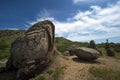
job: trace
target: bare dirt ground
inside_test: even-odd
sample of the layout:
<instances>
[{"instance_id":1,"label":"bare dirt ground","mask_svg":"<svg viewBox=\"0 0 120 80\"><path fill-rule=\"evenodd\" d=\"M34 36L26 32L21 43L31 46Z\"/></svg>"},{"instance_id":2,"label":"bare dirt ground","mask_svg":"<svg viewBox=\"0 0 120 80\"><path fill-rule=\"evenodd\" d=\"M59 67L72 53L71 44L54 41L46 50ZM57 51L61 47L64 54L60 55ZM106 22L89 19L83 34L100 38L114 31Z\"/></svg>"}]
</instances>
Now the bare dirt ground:
<instances>
[{"instance_id":1,"label":"bare dirt ground","mask_svg":"<svg viewBox=\"0 0 120 80\"><path fill-rule=\"evenodd\" d=\"M59 80L90 80L89 78L92 76L92 79L91 80L97 80L96 78L90 74L88 70L89 70L89 68L93 66L100 67L105 67L113 69L117 71L120 70L120 60L117 60L113 58L109 57L101 57L94 61L87 61L78 59L76 56L66 56L58 55L55 60L52 67L59 67L57 66L65 67L64 72L63 76L62 74L61 77L60 76ZM0 72L0 76L3 77L2 79L6 78L7 76L9 80L14 80L15 78L15 74L17 73L13 72L11 73L12 72L6 72L1 74Z\"/></svg>"},{"instance_id":2,"label":"bare dirt ground","mask_svg":"<svg viewBox=\"0 0 120 80\"><path fill-rule=\"evenodd\" d=\"M88 80L90 75L89 71L88 71L90 67L95 66L99 67L103 66L104 67L108 67L116 70L120 68L120 61L109 57L105 58L107 57L102 57L98 59L95 61L87 61L78 59L76 56L61 56L56 59L59 61L59 64L66 67L64 73L65 74L61 76L60 80Z\"/></svg>"}]
</instances>

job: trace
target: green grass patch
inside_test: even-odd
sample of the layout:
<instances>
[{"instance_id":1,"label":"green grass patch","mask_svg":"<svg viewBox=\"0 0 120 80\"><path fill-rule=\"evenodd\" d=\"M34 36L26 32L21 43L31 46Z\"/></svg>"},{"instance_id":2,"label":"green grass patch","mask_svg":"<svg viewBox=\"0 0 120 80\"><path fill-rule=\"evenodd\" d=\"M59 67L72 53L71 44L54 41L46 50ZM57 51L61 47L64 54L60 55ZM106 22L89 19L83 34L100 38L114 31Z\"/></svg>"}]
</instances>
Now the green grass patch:
<instances>
[{"instance_id":1,"label":"green grass patch","mask_svg":"<svg viewBox=\"0 0 120 80\"><path fill-rule=\"evenodd\" d=\"M9 48L4 49L6 50L0 50L0 61L4 59L7 59L10 54L10 52Z\"/></svg>"},{"instance_id":2,"label":"green grass patch","mask_svg":"<svg viewBox=\"0 0 120 80\"><path fill-rule=\"evenodd\" d=\"M34 78L30 79L31 80L59 80L60 76L62 76L64 73L64 69L67 67L63 66L65 67L61 67L51 68L53 67L48 68L45 72L39 75Z\"/></svg>"},{"instance_id":3,"label":"green grass patch","mask_svg":"<svg viewBox=\"0 0 120 80\"><path fill-rule=\"evenodd\" d=\"M80 47L88 47L89 44L86 42L74 42L69 40L62 37L56 37L56 40L55 40L57 48L60 52L65 52L63 51L68 50L66 49L72 45L76 45Z\"/></svg>"},{"instance_id":4,"label":"green grass patch","mask_svg":"<svg viewBox=\"0 0 120 80\"><path fill-rule=\"evenodd\" d=\"M41 74L35 78L29 79L32 80L49 80L42 74Z\"/></svg>"},{"instance_id":5,"label":"green grass patch","mask_svg":"<svg viewBox=\"0 0 120 80\"><path fill-rule=\"evenodd\" d=\"M46 72L50 75L54 72L54 69L52 68L48 68Z\"/></svg>"},{"instance_id":6,"label":"green grass patch","mask_svg":"<svg viewBox=\"0 0 120 80\"><path fill-rule=\"evenodd\" d=\"M114 58L120 60L120 51L119 53L117 52L116 51L115 56Z\"/></svg>"},{"instance_id":7,"label":"green grass patch","mask_svg":"<svg viewBox=\"0 0 120 80\"><path fill-rule=\"evenodd\" d=\"M63 71L65 67L57 67L52 75L50 80L58 80L61 75L64 74L64 71Z\"/></svg>"},{"instance_id":8,"label":"green grass patch","mask_svg":"<svg viewBox=\"0 0 120 80\"><path fill-rule=\"evenodd\" d=\"M113 71L112 69L101 67L103 68L91 67L89 70L90 73L96 78L98 79L96 80L120 80L120 71Z\"/></svg>"}]
</instances>

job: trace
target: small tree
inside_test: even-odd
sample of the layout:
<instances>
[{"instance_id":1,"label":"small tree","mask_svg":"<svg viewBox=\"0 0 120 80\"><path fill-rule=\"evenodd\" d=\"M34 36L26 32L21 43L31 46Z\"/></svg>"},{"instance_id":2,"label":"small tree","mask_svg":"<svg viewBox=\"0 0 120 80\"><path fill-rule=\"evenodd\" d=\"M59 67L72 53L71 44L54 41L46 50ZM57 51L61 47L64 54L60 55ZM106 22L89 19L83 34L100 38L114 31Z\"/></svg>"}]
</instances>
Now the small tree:
<instances>
[{"instance_id":1,"label":"small tree","mask_svg":"<svg viewBox=\"0 0 120 80\"><path fill-rule=\"evenodd\" d=\"M105 49L106 47L106 49L110 48L109 42L107 38L106 41Z\"/></svg>"}]
</instances>

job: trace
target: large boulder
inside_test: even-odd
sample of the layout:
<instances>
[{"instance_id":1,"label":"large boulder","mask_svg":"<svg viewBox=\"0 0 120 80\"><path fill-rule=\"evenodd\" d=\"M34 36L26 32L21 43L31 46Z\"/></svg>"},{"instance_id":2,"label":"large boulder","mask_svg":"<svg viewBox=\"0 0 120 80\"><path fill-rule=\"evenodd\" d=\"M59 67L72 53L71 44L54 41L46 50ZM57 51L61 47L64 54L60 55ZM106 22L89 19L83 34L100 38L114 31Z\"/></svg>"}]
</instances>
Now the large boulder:
<instances>
[{"instance_id":1,"label":"large boulder","mask_svg":"<svg viewBox=\"0 0 120 80\"><path fill-rule=\"evenodd\" d=\"M73 50L75 51L73 51L78 58L88 60L94 60L98 58L99 56L100 58L100 53L96 50L91 48L79 47L75 49Z\"/></svg>"},{"instance_id":2,"label":"large boulder","mask_svg":"<svg viewBox=\"0 0 120 80\"><path fill-rule=\"evenodd\" d=\"M35 24L26 31L23 35L18 38L12 43L10 52L11 52L9 59L6 66L7 70L16 69L18 70L17 77L23 79L23 80L27 80L30 77L34 76L35 74L40 72L50 63L51 59L55 54L54 36L54 33L55 27L53 23L51 21L45 20L46 21L42 21Z\"/></svg>"}]
</instances>

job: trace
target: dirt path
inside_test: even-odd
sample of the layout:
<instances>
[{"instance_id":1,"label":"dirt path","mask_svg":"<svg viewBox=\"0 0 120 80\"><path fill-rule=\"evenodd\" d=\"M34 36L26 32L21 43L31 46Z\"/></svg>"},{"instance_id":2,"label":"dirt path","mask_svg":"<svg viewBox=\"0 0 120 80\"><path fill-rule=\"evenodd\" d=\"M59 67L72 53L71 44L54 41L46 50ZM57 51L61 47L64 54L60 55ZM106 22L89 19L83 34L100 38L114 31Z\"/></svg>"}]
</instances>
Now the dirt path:
<instances>
[{"instance_id":1,"label":"dirt path","mask_svg":"<svg viewBox=\"0 0 120 80\"><path fill-rule=\"evenodd\" d=\"M113 67L113 63L115 65L119 63L120 64L120 61L110 58L99 58L98 60L90 62L90 61L79 60L76 56L62 56L58 58L60 64L66 67L65 72L64 70L64 75L59 79L62 80L88 80L88 78L90 74L88 71L91 66L111 66L112 69ZM115 70L117 67L119 70L120 65L117 66L114 66Z\"/></svg>"}]
</instances>

